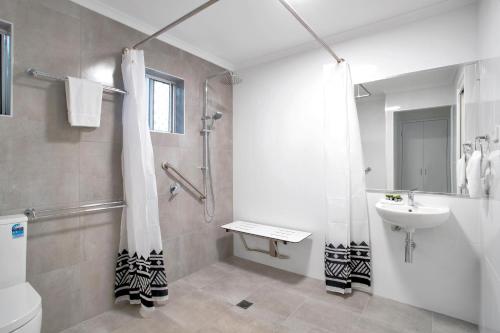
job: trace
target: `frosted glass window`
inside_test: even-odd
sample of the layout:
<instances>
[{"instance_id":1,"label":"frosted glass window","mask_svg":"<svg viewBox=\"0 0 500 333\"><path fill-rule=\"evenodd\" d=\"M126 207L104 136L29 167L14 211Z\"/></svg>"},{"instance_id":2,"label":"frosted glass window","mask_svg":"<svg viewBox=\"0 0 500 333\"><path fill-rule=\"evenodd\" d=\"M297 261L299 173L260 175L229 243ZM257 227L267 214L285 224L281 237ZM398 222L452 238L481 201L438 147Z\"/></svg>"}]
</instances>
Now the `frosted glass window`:
<instances>
[{"instance_id":1,"label":"frosted glass window","mask_svg":"<svg viewBox=\"0 0 500 333\"><path fill-rule=\"evenodd\" d=\"M153 88L154 89L153 96L153 130L157 131L170 132L171 126L170 127L171 119L172 108L171 101L171 85L163 82L157 81L152 80Z\"/></svg>"},{"instance_id":2,"label":"frosted glass window","mask_svg":"<svg viewBox=\"0 0 500 333\"><path fill-rule=\"evenodd\" d=\"M151 131L169 133L184 134L184 82L180 79L151 69L147 69L146 74L146 84L148 91L149 126Z\"/></svg>"},{"instance_id":3,"label":"frosted glass window","mask_svg":"<svg viewBox=\"0 0 500 333\"><path fill-rule=\"evenodd\" d=\"M11 34L11 25L0 20L0 115L12 115L11 104L12 75L11 71L12 69L12 65Z\"/></svg>"}]
</instances>

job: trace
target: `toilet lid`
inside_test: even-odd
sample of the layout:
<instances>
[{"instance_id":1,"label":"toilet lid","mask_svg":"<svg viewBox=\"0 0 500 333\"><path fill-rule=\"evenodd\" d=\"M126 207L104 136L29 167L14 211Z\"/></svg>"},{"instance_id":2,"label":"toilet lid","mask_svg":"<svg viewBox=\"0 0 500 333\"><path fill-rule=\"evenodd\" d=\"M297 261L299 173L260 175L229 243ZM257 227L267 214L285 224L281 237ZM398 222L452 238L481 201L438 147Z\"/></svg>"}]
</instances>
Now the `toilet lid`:
<instances>
[{"instance_id":1,"label":"toilet lid","mask_svg":"<svg viewBox=\"0 0 500 333\"><path fill-rule=\"evenodd\" d=\"M30 284L26 282L6 288L0 289L0 333L7 333L24 325L32 319L41 309L41 297L33 288Z\"/></svg>"}]
</instances>

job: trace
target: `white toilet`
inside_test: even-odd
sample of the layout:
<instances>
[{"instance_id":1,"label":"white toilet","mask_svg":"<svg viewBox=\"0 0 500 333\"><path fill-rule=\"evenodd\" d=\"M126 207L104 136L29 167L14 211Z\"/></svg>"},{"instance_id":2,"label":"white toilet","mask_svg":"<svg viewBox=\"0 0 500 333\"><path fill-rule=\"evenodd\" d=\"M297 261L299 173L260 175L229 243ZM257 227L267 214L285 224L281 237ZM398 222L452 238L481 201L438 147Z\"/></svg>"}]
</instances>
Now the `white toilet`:
<instances>
[{"instance_id":1,"label":"white toilet","mask_svg":"<svg viewBox=\"0 0 500 333\"><path fill-rule=\"evenodd\" d=\"M41 297L26 280L27 217L23 215L13 215L9 216L0 216L0 333L40 333L41 329L42 311Z\"/></svg>"}]
</instances>

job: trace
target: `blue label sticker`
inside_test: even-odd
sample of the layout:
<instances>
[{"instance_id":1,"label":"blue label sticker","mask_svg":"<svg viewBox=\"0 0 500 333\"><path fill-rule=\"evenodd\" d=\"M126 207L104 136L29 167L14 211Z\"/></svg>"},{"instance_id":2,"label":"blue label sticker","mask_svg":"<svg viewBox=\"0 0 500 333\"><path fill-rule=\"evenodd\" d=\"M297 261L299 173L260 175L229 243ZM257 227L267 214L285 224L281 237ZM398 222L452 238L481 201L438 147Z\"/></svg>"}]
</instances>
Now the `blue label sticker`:
<instances>
[{"instance_id":1,"label":"blue label sticker","mask_svg":"<svg viewBox=\"0 0 500 333\"><path fill-rule=\"evenodd\" d=\"M14 224L12 227L12 238L19 238L24 237L24 228L22 224Z\"/></svg>"}]
</instances>

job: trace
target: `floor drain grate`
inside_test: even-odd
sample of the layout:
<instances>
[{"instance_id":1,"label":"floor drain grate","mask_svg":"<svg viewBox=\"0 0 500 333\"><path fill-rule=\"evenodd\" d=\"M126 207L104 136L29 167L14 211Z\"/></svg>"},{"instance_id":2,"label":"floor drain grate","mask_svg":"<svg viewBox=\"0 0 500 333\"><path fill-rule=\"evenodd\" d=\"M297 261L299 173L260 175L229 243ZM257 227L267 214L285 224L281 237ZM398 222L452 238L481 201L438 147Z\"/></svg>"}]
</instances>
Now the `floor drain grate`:
<instances>
[{"instance_id":1,"label":"floor drain grate","mask_svg":"<svg viewBox=\"0 0 500 333\"><path fill-rule=\"evenodd\" d=\"M253 306L253 303L246 300L244 300L240 301L237 305L239 307L244 309L248 309L252 304Z\"/></svg>"}]
</instances>

